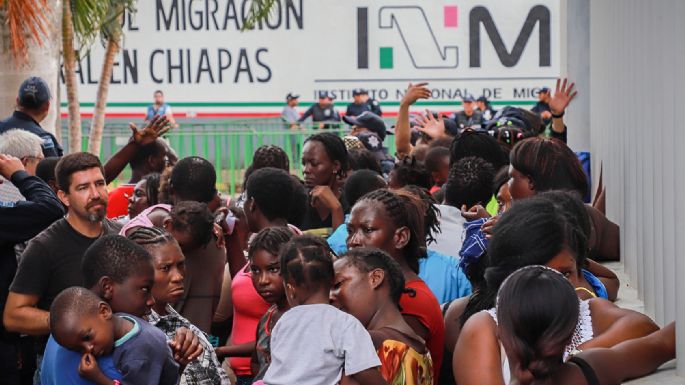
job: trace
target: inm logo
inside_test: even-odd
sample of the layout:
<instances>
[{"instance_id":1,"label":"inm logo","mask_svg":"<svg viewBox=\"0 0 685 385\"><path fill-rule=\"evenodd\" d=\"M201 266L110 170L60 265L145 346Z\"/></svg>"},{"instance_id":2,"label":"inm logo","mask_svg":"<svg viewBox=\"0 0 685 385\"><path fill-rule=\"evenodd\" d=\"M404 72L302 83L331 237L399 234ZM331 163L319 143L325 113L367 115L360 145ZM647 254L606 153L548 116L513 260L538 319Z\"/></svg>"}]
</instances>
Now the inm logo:
<instances>
[{"instance_id":1,"label":"inm logo","mask_svg":"<svg viewBox=\"0 0 685 385\"><path fill-rule=\"evenodd\" d=\"M436 36L432 25L423 8L419 6L384 6L378 9L378 30L392 30L398 34L411 60L413 67L417 69L442 69L457 68L459 63L459 48L453 45L441 45ZM469 41L469 67L476 68L481 66L481 29L484 29L502 65L506 67L513 67L518 63L533 32L535 25L539 24L539 67L551 67L550 9L543 5L535 5L529 11L510 52L509 52L488 8L478 5L470 10L468 31ZM369 69L369 14L368 7L357 7L357 69ZM459 25L459 8L455 5L443 6L442 24L439 28L457 29ZM391 46L378 47L379 63L380 69L392 69L395 65L394 61L395 47Z\"/></svg>"}]
</instances>

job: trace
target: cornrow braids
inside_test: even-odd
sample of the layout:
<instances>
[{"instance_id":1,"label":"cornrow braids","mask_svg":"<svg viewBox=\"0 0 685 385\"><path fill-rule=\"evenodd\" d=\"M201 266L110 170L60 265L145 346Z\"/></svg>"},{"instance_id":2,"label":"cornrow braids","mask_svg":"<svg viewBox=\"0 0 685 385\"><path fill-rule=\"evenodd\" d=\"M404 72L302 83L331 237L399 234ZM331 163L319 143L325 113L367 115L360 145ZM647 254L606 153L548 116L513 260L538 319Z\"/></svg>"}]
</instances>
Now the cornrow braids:
<instances>
[{"instance_id":1,"label":"cornrow braids","mask_svg":"<svg viewBox=\"0 0 685 385\"><path fill-rule=\"evenodd\" d=\"M390 287L390 296L394 303L399 307L399 302L402 294L406 292L404 276L398 263L390 255L379 249L362 247L349 250L349 251L340 257L345 263L355 267L360 271L364 273L368 273L376 269L382 269L385 273L385 279L388 283Z\"/></svg>"},{"instance_id":2,"label":"cornrow braids","mask_svg":"<svg viewBox=\"0 0 685 385\"><path fill-rule=\"evenodd\" d=\"M436 206L438 203L432 195L425 189L412 185L408 185L403 188L396 191L397 194L409 200L413 204L417 206L425 214L423 218L424 226L424 231L427 245L436 241L434 235L440 233L441 233L440 222L440 212Z\"/></svg>"},{"instance_id":3,"label":"cornrow braids","mask_svg":"<svg viewBox=\"0 0 685 385\"><path fill-rule=\"evenodd\" d=\"M326 241L320 237L311 235L303 235L292 238L288 243L283 246L279 256L281 271L284 281L293 280L297 286L303 286L309 290L325 289L329 290L333 283L334 277L333 261L335 257Z\"/></svg>"},{"instance_id":4,"label":"cornrow braids","mask_svg":"<svg viewBox=\"0 0 685 385\"><path fill-rule=\"evenodd\" d=\"M158 204L158 198L160 187L160 179L161 175L158 173L151 173L143 177L146 182L146 196L149 207Z\"/></svg>"},{"instance_id":5,"label":"cornrow braids","mask_svg":"<svg viewBox=\"0 0 685 385\"><path fill-rule=\"evenodd\" d=\"M387 189L379 189L371 192L362 197L358 203L364 201L376 202L382 205L386 212L397 228L406 227L410 230L410 239L404 249L404 257L411 270L418 274L419 266L419 258L426 258L427 256L424 215L425 213L412 201L407 196L401 196L394 192Z\"/></svg>"},{"instance_id":6,"label":"cornrow braids","mask_svg":"<svg viewBox=\"0 0 685 385\"><path fill-rule=\"evenodd\" d=\"M255 253L259 250L263 250L273 255L278 256L283 246L292 239L293 235L292 231L286 227L267 227L257 233L251 241L248 252L248 258L252 259Z\"/></svg>"},{"instance_id":7,"label":"cornrow braids","mask_svg":"<svg viewBox=\"0 0 685 385\"><path fill-rule=\"evenodd\" d=\"M290 162L288 157L284 150L281 147L273 145L263 145L256 150L253 156L252 169L255 170L262 168L269 167L277 168L289 172L289 168Z\"/></svg>"},{"instance_id":8,"label":"cornrow braids","mask_svg":"<svg viewBox=\"0 0 685 385\"><path fill-rule=\"evenodd\" d=\"M330 133L319 133L311 136L305 140L305 144L310 141L316 141L321 143L324 147L327 154L331 161L338 161L340 164L340 169L338 173L338 177L345 177L348 169L349 169L349 155L343 140L337 135Z\"/></svg>"},{"instance_id":9,"label":"cornrow braids","mask_svg":"<svg viewBox=\"0 0 685 385\"><path fill-rule=\"evenodd\" d=\"M175 240L172 235L163 228L153 227L138 227L127 235L127 238L135 243L144 247L158 246Z\"/></svg>"}]
</instances>

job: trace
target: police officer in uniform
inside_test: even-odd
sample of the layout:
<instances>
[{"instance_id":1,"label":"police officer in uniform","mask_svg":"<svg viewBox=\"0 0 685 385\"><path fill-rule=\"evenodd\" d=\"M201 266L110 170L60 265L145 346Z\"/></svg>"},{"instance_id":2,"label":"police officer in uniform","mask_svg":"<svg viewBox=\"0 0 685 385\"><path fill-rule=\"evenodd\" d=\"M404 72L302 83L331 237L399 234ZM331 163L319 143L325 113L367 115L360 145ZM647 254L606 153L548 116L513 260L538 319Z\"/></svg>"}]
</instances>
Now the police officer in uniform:
<instances>
[{"instance_id":1,"label":"police officer in uniform","mask_svg":"<svg viewBox=\"0 0 685 385\"><path fill-rule=\"evenodd\" d=\"M369 111L373 112L375 114L380 117L382 117L382 112L380 107L380 103L374 99L369 97L368 90L364 89L361 89L362 100L369 106Z\"/></svg>"},{"instance_id":2,"label":"police officer in uniform","mask_svg":"<svg viewBox=\"0 0 685 385\"><path fill-rule=\"evenodd\" d=\"M347 106L346 113L345 115L351 117L356 117L362 115L364 112L371 111L371 105L367 101L368 97L368 93L364 94L365 90L357 88L352 91L354 101Z\"/></svg>"},{"instance_id":3,"label":"police officer in uniform","mask_svg":"<svg viewBox=\"0 0 685 385\"><path fill-rule=\"evenodd\" d=\"M302 122L311 116L314 123L318 123L318 128L331 128L332 125L323 123L324 122L340 122L341 120L339 113L334 107L333 102L333 97L326 91L320 91L318 95L319 99L317 104L312 105L302 116L297 122Z\"/></svg>"},{"instance_id":4,"label":"police officer in uniform","mask_svg":"<svg viewBox=\"0 0 685 385\"><path fill-rule=\"evenodd\" d=\"M18 128L35 134L43 140L42 149L44 157L58 157L63 155L63 149L52 134L43 129L39 123L47 117L49 111L51 100L51 94L48 86L44 79L37 77L32 77L27 79L21 84L16 102L17 107L12 116L0 121L0 134L12 129Z\"/></svg>"}]
</instances>

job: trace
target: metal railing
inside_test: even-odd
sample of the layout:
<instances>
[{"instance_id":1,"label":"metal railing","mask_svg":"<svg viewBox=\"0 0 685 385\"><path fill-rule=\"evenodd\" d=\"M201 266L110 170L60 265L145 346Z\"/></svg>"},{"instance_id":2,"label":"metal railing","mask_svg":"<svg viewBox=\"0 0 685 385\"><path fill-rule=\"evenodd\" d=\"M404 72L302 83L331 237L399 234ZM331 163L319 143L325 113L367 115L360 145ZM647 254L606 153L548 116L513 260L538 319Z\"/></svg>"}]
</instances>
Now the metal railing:
<instances>
[{"instance_id":1,"label":"metal railing","mask_svg":"<svg viewBox=\"0 0 685 385\"><path fill-rule=\"evenodd\" d=\"M290 160L291 172L302 177L301 153L304 141L313 134L325 131L335 133L342 136L349 132L349 126L343 123L326 123L331 127L323 130L309 123L300 129L288 129L279 119L256 119L254 120L238 120L218 122L180 122L178 127L169 132L165 137L180 159L189 156L201 156L214 164L217 172L217 188L232 195L241 190L245 171L250 164L255 150L262 145L276 145L284 149ZM106 125L103 135L100 157L103 161L109 158L128 142L131 132L126 123L115 123ZM129 181L131 170L127 167L112 184L116 185ZM82 150L87 150L89 122L84 121L82 144ZM387 136L384 143L391 155L395 153L394 136ZM63 148L68 148L68 128L62 127ZM394 121L388 120L388 128Z\"/></svg>"}]
</instances>

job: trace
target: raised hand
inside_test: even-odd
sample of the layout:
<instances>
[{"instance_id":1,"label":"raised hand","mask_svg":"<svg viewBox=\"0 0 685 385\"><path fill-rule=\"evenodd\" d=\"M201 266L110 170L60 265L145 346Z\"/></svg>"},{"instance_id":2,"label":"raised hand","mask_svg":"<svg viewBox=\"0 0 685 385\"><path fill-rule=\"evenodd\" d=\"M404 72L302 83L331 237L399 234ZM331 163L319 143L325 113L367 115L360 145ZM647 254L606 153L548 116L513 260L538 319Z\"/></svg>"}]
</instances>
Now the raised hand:
<instances>
[{"instance_id":1,"label":"raised hand","mask_svg":"<svg viewBox=\"0 0 685 385\"><path fill-rule=\"evenodd\" d=\"M423 133L434 139L442 138L446 135L445 131L445 127L444 118L442 114L438 114L438 119L436 119L430 111L426 109L426 114L417 116L417 122L419 123L418 130Z\"/></svg>"},{"instance_id":2,"label":"raised hand","mask_svg":"<svg viewBox=\"0 0 685 385\"><path fill-rule=\"evenodd\" d=\"M415 104L417 100L422 99L427 99L431 97L431 92L426 86L429 84L426 82L414 84L410 83L406 92L402 100L402 104L406 105L410 105Z\"/></svg>"},{"instance_id":3,"label":"raised hand","mask_svg":"<svg viewBox=\"0 0 685 385\"><path fill-rule=\"evenodd\" d=\"M147 122L146 126L140 129L133 123L129 123L129 126L132 131L133 140L140 145L145 145L154 142L159 137L167 133L172 127L171 123L166 116L161 116L157 115Z\"/></svg>"},{"instance_id":4,"label":"raised hand","mask_svg":"<svg viewBox=\"0 0 685 385\"><path fill-rule=\"evenodd\" d=\"M549 102L550 109L553 115L561 115L565 110L569 104L575 97L577 93L574 89L575 83L568 84L568 79L566 78L563 79L563 85L561 82L562 78L558 78L556 84L555 91Z\"/></svg>"}]
</instances>

